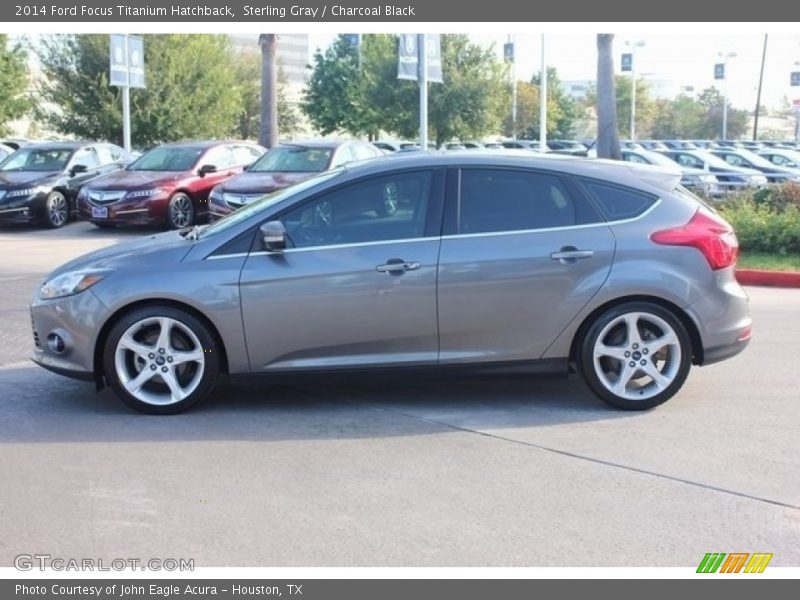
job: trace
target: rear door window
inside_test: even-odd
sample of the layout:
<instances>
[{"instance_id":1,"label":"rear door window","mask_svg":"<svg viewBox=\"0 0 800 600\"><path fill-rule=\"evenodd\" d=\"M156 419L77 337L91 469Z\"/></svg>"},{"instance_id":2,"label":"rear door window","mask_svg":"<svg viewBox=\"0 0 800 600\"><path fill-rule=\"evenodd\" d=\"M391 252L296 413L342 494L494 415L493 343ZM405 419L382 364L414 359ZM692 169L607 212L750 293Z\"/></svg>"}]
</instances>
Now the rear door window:
<instances>
[{"instance_id":1,"label":"rear door window","mask_svg":"<svg viewBox=\"0 0 800 600\"><path fill-rule=\"evenodd\" d=\"M465 234L500 232L567 227L598 220L595 214L587 214L591 208L573 197L560 177L554 174L520 170L484 169L463 169L461 176L458 233Z\"/></svg>"}]
</instances>

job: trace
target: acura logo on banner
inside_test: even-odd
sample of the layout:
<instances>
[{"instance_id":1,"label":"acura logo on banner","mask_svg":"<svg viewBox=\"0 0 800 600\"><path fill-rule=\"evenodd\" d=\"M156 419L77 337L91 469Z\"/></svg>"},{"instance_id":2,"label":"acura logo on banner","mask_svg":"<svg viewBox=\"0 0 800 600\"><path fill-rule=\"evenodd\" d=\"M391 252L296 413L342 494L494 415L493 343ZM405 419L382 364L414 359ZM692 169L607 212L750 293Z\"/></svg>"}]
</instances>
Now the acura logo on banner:
<instances>
[{"instance_id":1,"label":"acura logo on banner","mask_svg":"<svg viewBox=\"0 0 800 600\"><path fill-rule=\"evenodd\" d=\"M791 74L790 81L790 85L793 87L800 86L800 71L798 72L792 72Z\"/></svg>"},{"instance_id":2,"label":"acura logo on banner","mask_svg":"<svg viewBox=\"0 0 800 600\"><path fill-rule=\"evenodd\" d=\"M725 79L725 63L718 63L714 65L714 80L721 80Z\"/></svg>"},{"instance_id":3,"label":"acura logo on banner","mask_svg":"<svg viewBox=\"0 0 800 600\"><path fill-rule=\"evenodd\" d=\"M632 71L632 53L623 53L621 56L621 72L628 72Z\"/></svg>"},{"instance_id":4,"label":"acura logo on banner","mask_svg":"<svg viewBox=\"0 0 800 600\"><path fill-rule=\"evenodd\" d=\"M398 79L417 80L418 76L419 52L417 41L417 34L401 34L399 38L398 53ZM426 34L426 40L425 46L427 57L427 75L428 81L442 83L441 51L439 34Z\"/></svg>"},{"instance_id":5,"label":"acura logo on banner","mask_svg":"<svg viewBox=\"0 0 800 600\"><path fill-rule=\"evenodd\" d=\"M504 44L503 49L504 60L507 62L514 62L514 44L511 42Z\"/></svg>"}]
</instances>

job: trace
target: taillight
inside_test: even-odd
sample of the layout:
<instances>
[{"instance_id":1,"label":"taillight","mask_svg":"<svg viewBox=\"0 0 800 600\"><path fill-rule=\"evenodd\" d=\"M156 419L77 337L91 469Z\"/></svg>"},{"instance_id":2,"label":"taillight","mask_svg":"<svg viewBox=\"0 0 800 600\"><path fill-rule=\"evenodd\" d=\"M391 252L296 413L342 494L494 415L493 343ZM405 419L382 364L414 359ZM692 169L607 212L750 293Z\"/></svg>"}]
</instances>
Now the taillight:
<instances>
[{"instance_id":1,"label":"taillight","mask_svg":"<svg viewBox=\"0 0 800 600\"><path fill-rule=\"evenodd\" d=\"M700 208L685 225L655 232L649 238L654 242L661 245L688 246L697 248L703 255L713 270L720 269L735 265L738 254L738 241L732 228L726 221Z\"/></svg>"}]
</instances>

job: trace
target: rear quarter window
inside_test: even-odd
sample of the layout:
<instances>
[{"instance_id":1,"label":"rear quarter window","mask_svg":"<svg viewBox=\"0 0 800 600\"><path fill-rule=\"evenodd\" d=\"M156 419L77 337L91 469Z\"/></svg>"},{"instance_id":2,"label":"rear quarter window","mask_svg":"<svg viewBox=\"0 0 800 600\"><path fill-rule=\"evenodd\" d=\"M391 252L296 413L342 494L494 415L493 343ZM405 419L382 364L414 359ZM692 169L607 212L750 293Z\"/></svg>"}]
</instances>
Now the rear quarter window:
<instances>
[{"instance_id":1,"label":"rear quarter window","mask_svg":"<svg viewBox=\"0 0 800 600\"><path fill-rule=\"evenodd\" d=\"M599 208L607 220L613 221L634 218L642 214L656 202L657 196L629 188L607 183L583 179L582 183L597 203Z\"/></svg>"}]
</instances>

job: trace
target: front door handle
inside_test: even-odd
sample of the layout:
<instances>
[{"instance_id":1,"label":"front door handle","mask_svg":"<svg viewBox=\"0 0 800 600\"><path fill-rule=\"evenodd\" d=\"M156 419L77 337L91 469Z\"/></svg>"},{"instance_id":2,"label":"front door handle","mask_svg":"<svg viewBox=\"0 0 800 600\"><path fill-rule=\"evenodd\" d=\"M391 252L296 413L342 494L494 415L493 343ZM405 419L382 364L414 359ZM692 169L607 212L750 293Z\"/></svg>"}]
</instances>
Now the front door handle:
<instances>
[{"instance_id":1,"label":"front door handle","mask_svg":"<svg viewBox=\"0 0 800 600\"><path fill-rule=\"evenodd\" d=\"M574 263L576 260L590 258L594 255L594 250L582 250L572 246L565 246L558 251L550 254L550 258L553 260L557 260L565 264Z\"/></svg>"},{"instance_id":2,"label":"front door handle","mask_svg":"<svg viewBox=\"0 0 800 600\"><path fill-rule=\"evenodd\" d=\"M414 261L405 261L402 259L389 259L386 263L376 266L375 269L377 272L394 274L401 274L409 271L421 269L421 263Z\"/></svg>"}]
</instances>

